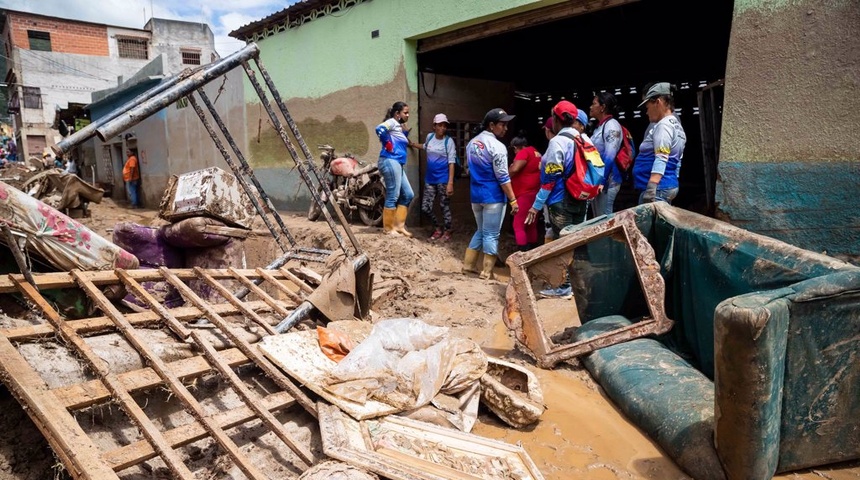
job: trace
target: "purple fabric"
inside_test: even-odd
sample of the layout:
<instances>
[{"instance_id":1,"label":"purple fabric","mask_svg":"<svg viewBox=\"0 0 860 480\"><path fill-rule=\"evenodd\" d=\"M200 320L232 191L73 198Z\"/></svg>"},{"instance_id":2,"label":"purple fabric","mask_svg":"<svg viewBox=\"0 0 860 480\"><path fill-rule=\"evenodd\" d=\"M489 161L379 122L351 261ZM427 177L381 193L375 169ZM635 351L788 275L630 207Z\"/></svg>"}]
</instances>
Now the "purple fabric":
<instances>
[{"instance_id":1,"label":"purple fabric","mask_svg":"<svg viewBox=\"0 0 860 480\"><path fill-rule=\"evenodd\" d=\"M136 224L131 222L125 222L115 225L113 233L113 243L138 257L141 268L156 268L162 266L166 266L170 268L179 268L183 266L182 255L181 251L170 245L160 233L159 229Z\"/></svg>"},{"instance_id":2,"label":"purple fabric","mask_svg":"<svg viewBox=\"0 0 860 480\"><path fill-rule=\"evenodd\" d=\"M243 239L231 238L226 244L205 248L191 248L185 249L185 268L199 267L205 269L225 269L231 267L240 268L246 268L244 245ZM190 280L187 285L205 300L214 303L222 303L226 300L215 290L202 280ZM230 280L219 281L230 290L234 291L241 287L240 283Z\"/></svg>"}]
</instances>

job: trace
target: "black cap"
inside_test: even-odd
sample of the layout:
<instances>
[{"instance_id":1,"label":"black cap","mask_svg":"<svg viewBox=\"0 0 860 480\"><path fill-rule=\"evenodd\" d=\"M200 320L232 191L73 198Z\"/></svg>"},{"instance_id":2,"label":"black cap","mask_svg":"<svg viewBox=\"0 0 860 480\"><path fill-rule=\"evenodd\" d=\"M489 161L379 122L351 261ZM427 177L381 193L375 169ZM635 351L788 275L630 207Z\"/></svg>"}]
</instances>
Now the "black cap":
<instances>
[{"instance_id":1,"label":"black cap","mask_svg":"<svg viewBox=\"0 0 860 480\"><path fill-rule=\"evenodd\" d=\"M508 122L514 119L515 117L514 115L510 115L504 110L500 108L495 108L489 111L488 111L484 118L483 123L486 127L489 123Z\"/></svg>"}]
</instances>

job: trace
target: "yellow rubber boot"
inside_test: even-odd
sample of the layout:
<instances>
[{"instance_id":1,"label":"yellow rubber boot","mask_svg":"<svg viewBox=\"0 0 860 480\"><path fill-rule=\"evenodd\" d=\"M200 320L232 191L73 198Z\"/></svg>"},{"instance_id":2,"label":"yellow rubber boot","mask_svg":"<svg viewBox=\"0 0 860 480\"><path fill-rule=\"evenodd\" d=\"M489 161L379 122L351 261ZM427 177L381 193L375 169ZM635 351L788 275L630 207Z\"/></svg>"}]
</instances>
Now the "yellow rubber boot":
<instances>
[{"instance_id":1,"label":"yellow rubber boot","mask_svg":"<svg viewBox=\"0 0 860 480\"><path fill-rule=\"evenodd\" d=\"M408 212L408 207L406 206L400 205L396 207L395 216L394 230L403 235L407 237L412 237L412 234L406 230L405 225Z\"/></svg>"},{"instance_id":2,"label":"yellow rubber boot","mask_svg":"<svg viewBox=\"0 0 860 480\"><path fill-rule=\"evenodd\" d=\"M478 273L477 268L477 263L480 252L477 250L467 248L465 254L463 262L463 266L461 271L463 274L470 273Z\"/></svg>"},{"instance_id":3,"label":"yellow rubber boot","mask_svg":"<svg viewBox=\"0 0 860 480\"><path fill-rule=\"evenodd\" d=\"M394 228L396 220L396 210L392 208L383 208L383 233L390 235L400 235Z\"/></svg>"},{"instance_id":4,"label":"yellow rubber boot","mask_svg":"<svg viewBox=\"0 0 860 480\"><path fill-rule=\"evenodd\" d=\"M484 279L493 279L493 269L495 265L496 261L496 255L491 255L485 254L483 259L482 266L482 270L479 275L479 278Z\"/></svg>"}]
</instances>

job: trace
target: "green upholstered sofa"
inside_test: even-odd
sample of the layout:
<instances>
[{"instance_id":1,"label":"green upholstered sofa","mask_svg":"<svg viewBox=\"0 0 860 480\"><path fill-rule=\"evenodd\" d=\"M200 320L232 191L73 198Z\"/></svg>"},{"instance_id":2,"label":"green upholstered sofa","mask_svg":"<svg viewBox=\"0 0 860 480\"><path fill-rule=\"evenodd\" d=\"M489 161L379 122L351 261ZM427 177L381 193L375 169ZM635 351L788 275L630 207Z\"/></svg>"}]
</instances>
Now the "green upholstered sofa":
<instances>
[{"instance_id":1,"label":"green upholstered sofa","mask_svg":"<svg viewBox=\"0 0 860 480\"><path fill-rule=\"evenodd\" d=\"M767 479L780 472L860 458L860 268L824 255L818 254L705 217L662 204L636 206L636 224L654 249L666 286L665 313L676 322L672 330L658 338L642 338L598 350L582 358L584 364L622 411L653 438L688 473L696 479ZM641 320L647 313L628 248L616 239L606 238L589 243L574 263L574 285L578 286L576 299L583 325L575 334L577 341Z\"/></svg>"}]
</instances>

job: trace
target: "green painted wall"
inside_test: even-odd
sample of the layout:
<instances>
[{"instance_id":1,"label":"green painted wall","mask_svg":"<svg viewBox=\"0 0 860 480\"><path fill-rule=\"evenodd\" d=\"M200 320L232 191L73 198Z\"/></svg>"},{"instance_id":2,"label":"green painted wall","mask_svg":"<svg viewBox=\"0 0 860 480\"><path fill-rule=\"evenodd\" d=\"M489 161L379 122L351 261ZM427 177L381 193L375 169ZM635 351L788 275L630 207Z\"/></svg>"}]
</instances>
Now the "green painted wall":
<instances>
[{"instance_id":1,"label":"green painted wall","mask_svg":"<svg viewBox=\"0 0 860 480\"><path fill-rule=\"evenodd\" d=\"M417 40L474 24L557 3L561 0L503 0L464 2L455 0L375 0L354 6L343 12L325 16L259 41L262 62L268 70L309 148L316 154L318 144L331 144L340 152L351 152L365 162L376 162L380 146L373 129L382 121L385 111L396 101L406 101L415 112L408 126L418 133L418 107ZM249 160L268 194L279 208L298 210L307 208L309 195L293 167L293 163L280 139L275 133L250 83L245 80L246 116L248 123ZM411 152L406 169L414 190L419 191L418 156ZM379 30L378 38L370 38L373 30Z\"/></svg>"}]
</instances>

